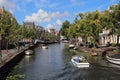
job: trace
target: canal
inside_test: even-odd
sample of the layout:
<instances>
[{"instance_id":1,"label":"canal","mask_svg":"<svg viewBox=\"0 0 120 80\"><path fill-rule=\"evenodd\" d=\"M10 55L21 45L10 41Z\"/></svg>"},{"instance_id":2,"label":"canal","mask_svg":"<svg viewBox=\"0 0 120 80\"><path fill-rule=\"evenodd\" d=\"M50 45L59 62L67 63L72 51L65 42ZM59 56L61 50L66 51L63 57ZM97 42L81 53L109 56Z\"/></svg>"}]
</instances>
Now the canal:
<instances>
[{"instance_id":1,"label":"canal","mask_svg":"<svg viewBox=\"0 0 120 80\"><path fill-rule=\"evenodd\" d=\"M17 64L11 72L10 74L13 75L19 74L20 75L24 75L24 78L21 80L119 80L120 78L120 70L119 66L116 67L109 64L109 63L107 64L107 62L101 64L106 64L108 65L106 66L92 65L91 64L89 68L79 68L75 67L71 64L70 60L73 54L70 53L65 50L64 49L64 43L59 43L61 44L54 44L48 45L48 49L43 49L39 47L37 47L34 49L34 53L36 54L29 56L25 55L23 59ZM97 61L102 61L98 59ZM104 59L103 62L105 61Z\"/></svg>"}]
</instances>

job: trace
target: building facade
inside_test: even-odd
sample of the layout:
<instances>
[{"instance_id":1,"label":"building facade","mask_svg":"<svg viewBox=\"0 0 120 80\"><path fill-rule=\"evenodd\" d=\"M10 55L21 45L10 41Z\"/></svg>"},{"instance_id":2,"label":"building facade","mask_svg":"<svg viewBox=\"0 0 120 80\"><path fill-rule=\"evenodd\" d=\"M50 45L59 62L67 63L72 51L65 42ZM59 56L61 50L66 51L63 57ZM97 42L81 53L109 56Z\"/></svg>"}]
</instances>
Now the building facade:
<instances>
[{"instance_id":1,"label":"building facade","mask_svg":"<svg viewBox=\"0 0 120 80\"><path fill-rule=\"evenodd\" d=\"M23 26L24 26L30 29L35 29L35 23L33 22L23 22Z\"/></svg>"},{"instance_id":2,"label":"building facade","mask_svg":"<svg viewBox=\"0 0 120 80\"><path fill-rule=\"evenodd\" d=\"M36 37L37 39L41 39L41 34L44 30L45 29L41 26L37 25L35 27L36 33Z\"/></svg>"},{"instance_id":3,"label":"building facade","mask_svg":"<svg viewBox=\"0 0 120 80\"><path fill-rule=\"evenodd\" d=\"M105 45L109 42L110 43L117 43L117 35L113 34L115 35L109 35L110 31L110 29L102 29L104 30L100 33L99 34L99 38L100 44ZM120 36L119 38L119 44L120 42Z\"/></svg>"}]
</instances>

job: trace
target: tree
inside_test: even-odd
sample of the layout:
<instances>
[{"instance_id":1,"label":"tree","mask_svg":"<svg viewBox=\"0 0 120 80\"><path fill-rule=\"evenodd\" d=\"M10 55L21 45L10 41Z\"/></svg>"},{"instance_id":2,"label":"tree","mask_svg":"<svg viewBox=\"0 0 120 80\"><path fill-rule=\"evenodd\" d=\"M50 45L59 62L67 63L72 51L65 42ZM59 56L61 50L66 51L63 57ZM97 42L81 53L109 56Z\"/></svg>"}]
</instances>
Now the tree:
<instances>
[{"instance_id":1,"label":"tree","mask_svg":"<svg viewBox=\"0 0 120 80\"><path fill-rule=\"evenodd\" d=\"M116 34L117 36L117 44L119 44L120 30L120 24L119 26L120 22L120 1L118 5L114 5L110 6L111 13L113 25L114 25L112 28L112 32Z\"/></svg>"},{"instance_id":2,"label":"tree","mask_svg":"<svg viewBox=\"0 0 120 80\"><path fill-rule=\"evenodd\" d=\"M67 36L69 38L75 38L76 34L76 27L75 26L71 24L68 29Z\"/></svg>"},{"instance_id":3,"label":"tree","mask_svg":"<svg viewBox=\"0 0 120 80\"><path fill-rule=\"evenodd\" d=\"M8 49L9 41L12 41L14 38L16 34L15 32L16 32L18 25L17 27L18 24L16 20L12 15L12 14L7 11L6 12L4 8L3 7L3 12L0 16L0 20L1 24L0 22L1 34L5 35L4 36L3 39L6 40L7 40L6 49Z\"/></svg>"},{"instance_id":4,"label":"tree","mask_svg":"<svg viewBox=\"0 0 120 80\"><path fill-rule=\"evenodd\" d=\"M68 29L70 25L70 23L67 19L64 23L63 21L62 27L60 31L61 35L62 35L68 38L67 33L68 33Z\"/></svg>"},{"instance_id":5,"label":"tree","mask_svg":"<svg viewBox=\"0 0 120 80\"><path fill-rule=\"evenodd\" d=\"M93 12L87 12L83 14L84 13L79 13L76 17L73 24L70 24L69 21L67 21L63 22L61 30L60 29L61 34L65 36L70 38L74 38L80 36L84 38L84 42L85 40L86 42L88 37L92 37L94 42L97 40L99 40L99 33L104 29L110 29L111 31L109 35L108 36L111 34L116 34L117 36L117 44L119 43L120 33L120 3L116 4L118 5L114 5L110 6L110 9L108 10L102 11L104 12L100 12L97 10Z\"/></svg>"}]
</instances>

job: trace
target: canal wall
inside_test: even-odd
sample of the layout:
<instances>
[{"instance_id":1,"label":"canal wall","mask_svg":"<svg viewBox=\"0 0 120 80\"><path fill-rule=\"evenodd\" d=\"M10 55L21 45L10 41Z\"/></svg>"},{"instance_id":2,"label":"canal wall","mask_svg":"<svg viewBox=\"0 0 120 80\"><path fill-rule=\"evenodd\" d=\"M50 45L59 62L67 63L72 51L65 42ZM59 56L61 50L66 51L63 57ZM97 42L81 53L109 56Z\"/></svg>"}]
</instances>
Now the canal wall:
<instances>
[{"instance_id":1,"label":"canal wall","mask_svg":"<svg viewBox=\"0 0 120 80\"><path fill-rule=\"evenodd\" d=\"M33 49L34 47L34 45L27 47L17 52L13 55L9 57L4 60L2 60L2 62L0 64L0 80L6 80L6 76L10 73L11 69L13 69L14 66L24 57L25 53L24 52L29 49Z\"/></svg>"}]
</instances>

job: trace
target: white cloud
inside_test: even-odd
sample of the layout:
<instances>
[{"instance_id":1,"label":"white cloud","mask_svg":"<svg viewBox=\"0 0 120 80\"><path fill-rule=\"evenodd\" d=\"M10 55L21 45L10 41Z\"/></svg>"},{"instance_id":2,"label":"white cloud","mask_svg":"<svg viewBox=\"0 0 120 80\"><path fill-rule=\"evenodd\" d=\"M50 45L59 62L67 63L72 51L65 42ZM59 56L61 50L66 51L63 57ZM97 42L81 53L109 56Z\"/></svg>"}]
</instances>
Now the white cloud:
<instances>
[{"instance_id":1,"label":"white cloud","mask_svg":"<svg viewBox=\"0 0 120 80\"><path fill-rule=\"evenodd\" d=\"M41 9L39 9L37 13L34 13L30 16L26 16L24 20L25 21L32 21L40 23L43 22L49 22L53 19L59 19L66 16L66 17L71 15L67 12L64 12L63 14L58 11L56 12L47 12Z\"/></svg>"},{"instance_id":2,"label":"white cloud","mask_svg":"<svg viewBox=\"0 0 120 80\"><path fill-rule=\"evenodd\" d=\"M13 10L10 9L9 11L12 15L13 14Z\"/></svg>"},{"instance_id":3,"label":"white cloud","mask_svg":"<svg viewBox=\"0 0 120 80\"><path fill-rule=\"evenodd\" d=\"M49 24L47 25L46 29L53 28L56 30L60 30L60 29L62 25L62 21L58 19L55 23Z\"/></svg>"},{"instance_id":4,"label":"white cloud","mask_svg":"<svg viewBox=\"0 0 120 80\"><path fill-rule=\"evenodd\" d=\"M57 25L61 26L62 24L62 22L58 19L56 22Z\"/></svg>"},{"instance_id":5,"label":"white cloud","mask_svg":"<svg viewBox=\"0 0 120 80\"><path fill-rule=\"evenodd\" d=\"M0 6L3 6L8 3L4 0L0 0Z\"/></svg>"},{"instance_id":6,"label":"white cloud","mask_svg":"<svg viewBox=\"0 0 120 80\"><path fill-rule=\"evenodd\" d=\"M55 28L53 26L55 25L52 24L48 24L46 28L46 29Z\"/></svg>"},{"instance_id":7,"label":"white cloud","mask_svg":"<svg viewBox=\"0 0 120 80\"><path fill-rule=\"evenodd\" d=\"M16 7L15 3L11 1L11 2L7 0L0 0L0 7L4 7L3 6L8 10L9 10L13 12L16 8Z\"/></svg>"},{"instance_id":8,"label":"white cloud","mask_svg":"<svg viewBox=\"0 0 120 80\"><path fill-rule=\"evenodd\" d=\"M14 9L16 6L14 3L7 0L0 0L0 7L4 7L3 6L10 9L10 8Z\"/></svg>"}]
</instances>

